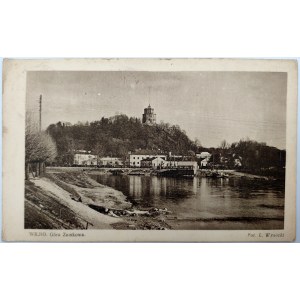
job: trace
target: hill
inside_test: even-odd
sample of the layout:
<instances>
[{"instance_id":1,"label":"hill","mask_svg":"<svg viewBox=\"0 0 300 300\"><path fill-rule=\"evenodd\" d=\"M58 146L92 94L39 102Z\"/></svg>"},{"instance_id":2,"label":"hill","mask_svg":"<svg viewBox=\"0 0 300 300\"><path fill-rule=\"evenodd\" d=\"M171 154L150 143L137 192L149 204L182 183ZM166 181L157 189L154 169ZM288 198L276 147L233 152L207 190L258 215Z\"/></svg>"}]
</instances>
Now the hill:
<instances>
[{"instance_id":1,"label":"hill","mask_svg":"<svg viewBox=\"0 0 300 300\"><path fill-rule=\"evenodd\" d=\"M159 153L166 153L170 152L178 154L186 154L190 151L196 152L198 148L196 144L190 140L184 131L177 125L173 126L163 123L149 126L141 123L140 119L135 118L131 118L122 114L107 118L102 117L101 120L83 124L79 123L71 126L66 126L61 122L49 126L46 131L52 136L57 145L57 163L62 164L72 164L74 151L84 149L100 156L110 156L125 157L129 152L133 152L141 149L152 151Z\"/></svg>"}]
</instances>

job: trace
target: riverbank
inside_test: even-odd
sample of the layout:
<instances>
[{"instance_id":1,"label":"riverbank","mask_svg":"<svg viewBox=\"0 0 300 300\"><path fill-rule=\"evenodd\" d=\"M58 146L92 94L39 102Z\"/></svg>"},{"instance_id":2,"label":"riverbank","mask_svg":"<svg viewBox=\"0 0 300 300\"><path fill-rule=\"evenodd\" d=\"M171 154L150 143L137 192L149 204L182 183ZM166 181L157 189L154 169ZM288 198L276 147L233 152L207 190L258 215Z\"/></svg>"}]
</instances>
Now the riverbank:
<instances>
[{"instance_id":1,"label":"riverbank","mask_svg":"<svg viewBox=\"0 0 300 300\"><path fill-rule=\"evenodd\" d=\"M268 216L263 214L259 217L237 217L221 216L217 214L208 214L201 212L194 217L182 216L182 212L173 201L153 204L152 200L143 201L144 197L136 203L134 199L128 200L128 193L121 189L120 183L116 184L99 183L96 175L102 174L113 181L130 179L132 183L139 184L141 177L123 175L113 176L109 169L56 168L47 168L46 176L25 181L25 228L38 229L103 229L156 230L167 229L190 230L251 229L281 229L283 225L283 214L272 215ZM278 210L283 212L284 206L265 205L258 205L257 210L263 209L269 211ZM183 186L191 186L192 191L196 186L189 180L182 179ZM177 191L172 197L173 190L169 190L171 199L173 196L179 201L184 199L185 195L179 196ZM157 182L157 177L141 176L145 179ZM220 196L224 204L229 201L224 193ZM229 176L243 177L243 174L233 174ZM254 176L248 180L255 180ZM135 192L140 190L137 186ZM174 183L174 179L170 181Z\"/></svg>"},{"instance_id":2,"label":"riverbank","mask_svg":"<svg viewBox=\"0 0 300 300\"><path fill-rule=\"evenodd\" d=\"M240 171L224 169L218 169L217 172L225 174L231 177L240 177L252 179L269 180L267 181L274 180L284 180L284 177L278 177L270 176L258 175L250 173ZM213 170L209 169L201 169L197 171L197 176L202 177L200 176L205 176Z\"/></svg>"},{"instance_id":3,"label":"riverbank","mask_svg":"<svg viewBox=\"0 0 300 300\"><path fill-rule=\"evenodd\" d=\"M83 189L81 186L62 181L57 184L58 180L55 175L51 175L47 174L47 176L31 180L25 182L25 228L36 229L34 228L43 229L111 229L113 224L117 222L115 218L98 213L86 205L94 201L87 196L81 194L80 190ZM102 193L104 199L116 193L113 189L96 187L89 187L88 190L94 189L95 193ZM81 177L78 181L81 183L91 184ZM112 206L112 200L107 204ZM81 201L77 200L81 197ZM129 202L127 205L130 206Z\"/></svg>"},{"instance_id":4,"label":"riverbank","mask_svg":"<svg viewBox=\"0 0 300 300\"><path fill-rule=\"evenodd\" d=\"M244 177L252 179L258 179L269 180L270 178L270 177L258 175L251 174L249 173L241 172L234 170L224 170L224 173L229 175L230 176L240 177Z\"/></svg>"},{"instance_id":5,"label":"riverbank","mask_svg":"<svg viewBox=\"0 0 300 300\"><path fill-rule=\"evenodd\" d=\"M157 209L151 211L134 209L123 193L107 186L100 184L91 178L86 171L54 168L48 170L44 177L36 178L25 181L25 228L28 229L170 229L162 216L169 212Z\"/></svg>"},{"instance_id":6,"label":"riverbank","mask_svg":"<svg viewBox=\"0 0 300 300\"><path fill-rule=\"evenodd\" d=\"M127 174L133 171L139 171L148 175L151 173L152 169L150 168L106 168L84 167L48 167L47 170L52 173L59 172L63 172L67 173L74 172L80 172L84 171L91 175L104 174L111 174L112 172L121 171L125 174ZM222 169L217 170L217 171L228 175L234 177L242 177L252 179L273 180L280 179L284 180L284 178L277 178L273 176L269 176L259 175L238 171L236 170ZM213 170L210 169L198 169L196 176L200 177L205 176Z\"/></svg>"}]
</instances>

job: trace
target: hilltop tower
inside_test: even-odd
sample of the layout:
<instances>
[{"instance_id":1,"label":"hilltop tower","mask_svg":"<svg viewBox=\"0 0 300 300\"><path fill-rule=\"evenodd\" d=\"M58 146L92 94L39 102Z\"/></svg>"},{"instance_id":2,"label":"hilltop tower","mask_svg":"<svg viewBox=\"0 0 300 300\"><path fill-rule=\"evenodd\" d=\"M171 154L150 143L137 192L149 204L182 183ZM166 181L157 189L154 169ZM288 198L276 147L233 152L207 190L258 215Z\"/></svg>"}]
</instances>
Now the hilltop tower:
<instances>
[{"instance_id":1,"label":"hilltop tower","mask_svg":"<svg viewBox=\"0 0 300 300\"><path fill-rule=\"evenodd\" d=\"M142 123L149 125L155 124L156 122L156 113L155 115L154 110L155 109L151 108L150 103L148 107L144 109L144 115L143 113Z\"/></svg>"}]
</instances>

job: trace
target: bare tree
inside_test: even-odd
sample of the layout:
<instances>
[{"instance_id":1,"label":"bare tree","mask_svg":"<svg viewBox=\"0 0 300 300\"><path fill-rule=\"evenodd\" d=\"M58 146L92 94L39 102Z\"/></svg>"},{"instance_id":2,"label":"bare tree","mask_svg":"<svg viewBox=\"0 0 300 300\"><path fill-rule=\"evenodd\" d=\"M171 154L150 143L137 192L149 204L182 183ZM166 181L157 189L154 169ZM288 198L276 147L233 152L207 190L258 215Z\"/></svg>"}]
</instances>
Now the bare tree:
<instances>
[{"instance_id":1,"label":"bare tree","mask_svg":"<svg viewBox=\"0 0 300 300\"><path fill-rule=\"evenodd\" d=\"M194 142L197 148L198 151L201 147L202 149L202 145L199 139L197 138L196 137Z\"/></svg>"},{"instance_id":2,"label":"bare tree","mask_svg":"<svg viewBox=\"0 0 300 300\"><path fill-rule=\"evenodd\" d=\"M25 142L25 172L26 180L28 177L30 164L35 163L38 169L38 173L41 173L41 169L44 168L44 163L53 161L57 155L56 145L50 135L44 132L39 131L37 126L27 115L26 119Z\"/></svg>"},{"instance_id":3,"label":"bare tree","mask_svg":"<svg viewBox=\"0 0 300 300\"><path fill-rule=\"evenodd\" d=\"M227 140L223 140L220 145L219 147L224 150L229 148L231 146L225 141Z\"/></svg>"}]
</instances>

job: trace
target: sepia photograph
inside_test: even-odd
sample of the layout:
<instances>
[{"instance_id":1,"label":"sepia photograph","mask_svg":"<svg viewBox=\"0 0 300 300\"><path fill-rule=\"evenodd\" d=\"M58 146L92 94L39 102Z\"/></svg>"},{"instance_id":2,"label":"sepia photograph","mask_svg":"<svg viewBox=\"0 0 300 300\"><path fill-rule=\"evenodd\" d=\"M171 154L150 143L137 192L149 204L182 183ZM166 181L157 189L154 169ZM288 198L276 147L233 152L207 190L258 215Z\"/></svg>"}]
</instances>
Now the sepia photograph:
<instances>
[{"instance_id":1,"label":"sepia photograph","mask_svg":"<svg viewBox=\"0 0 300 300\"><path fill-rule=\"evenodd\" d=\"M85 236L82 232L97 230L132 232L137 231L179 231L183 233L207 231L221 232L248 231L247 236L256 239L261 236L250 231L264 231L263 238L274 237L284 237L287 198L286 190L287 172L287 134L288 72L281 71L229 70L159 70L135 70L129 67L128 70L32 70L26 71L24 129L23 228L32 237L48 236L52 229L61 237L60 229L65 237L75 230L78 237Z\"/></svg>"}]
</instances>

